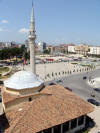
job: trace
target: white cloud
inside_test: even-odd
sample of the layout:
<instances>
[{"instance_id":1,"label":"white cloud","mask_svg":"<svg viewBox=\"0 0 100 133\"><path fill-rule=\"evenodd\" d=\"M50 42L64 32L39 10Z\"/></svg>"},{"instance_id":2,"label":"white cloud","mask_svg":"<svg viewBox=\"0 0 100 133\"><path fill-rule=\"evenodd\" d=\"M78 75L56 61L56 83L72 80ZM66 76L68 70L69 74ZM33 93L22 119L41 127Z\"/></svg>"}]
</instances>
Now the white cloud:
<instances>
[{"instance_id":1,"label":"white cloud","mask_svg":"<svg viewBox=\"0 0 100 133\"><path fill-rule=\"evenodd\" d=\"M29 32L29 29L23 28L22 28L18 31L21 33L25 34Z\"/></svg>"},{"instance_id":2,"label":"white cloud","mask_svg":"<svg viewBox=\"0 0 100 133\"><path fill-rule=\"evenodd\" d=\"M8 23L8 22L9 21L5 20L0 21L5 24Z\"/></svg>"},{"instance_id":3,"label":"white cloud","mask_svg":"<svg viewBox=\"0 0 100 133\"><path fill-rule=\"evenodd\" d=\"M0 28L0 32L10 32L10 30L8 29L3 29L1 26Z\"/></svg>"},{"instance_id":4,"label":"white cloud","mask_svg":"<svg viewBox=\"0 0 100 133\"><path fill-rule=\"evenodd\" d=\"M0 27L0 31L3 31L3 28Z\"/></svg>"}]
</instances>

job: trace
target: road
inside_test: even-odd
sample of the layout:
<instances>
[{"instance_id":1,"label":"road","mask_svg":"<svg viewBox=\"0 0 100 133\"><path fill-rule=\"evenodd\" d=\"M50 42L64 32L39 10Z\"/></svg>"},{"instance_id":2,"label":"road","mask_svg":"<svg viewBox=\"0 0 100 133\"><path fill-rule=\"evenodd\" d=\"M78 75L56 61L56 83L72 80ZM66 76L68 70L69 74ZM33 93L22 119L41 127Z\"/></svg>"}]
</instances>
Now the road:
<instances>
[{"instance_id":1,"label":"road","mask_svg":"<svg viewBox=\"0 0 100 133\"><path fill-rule=\"evenodd\" d=\"M79 96L85 100L89 99L87 98L93 98L90 96L92 91L95 95L95 98L94 99L100 102L100 92L98 92L94 91L92 87L88 85L88 81L89 77L99 77L100 75L100 69L97 69L97 70L90 72L89 71L87 75L87 73L74 75L68 76L62 78L60 79L64 82L60 83L58 84L60 84L64 86L64 87L68 87L72 89L73 93L77 94ZM83 80L83 76L87 76L87 79L85 80ZM46 82L46 84L49 84L51 82L56 82L56 80L54 81Z\"/></svg>"}]
</instances>

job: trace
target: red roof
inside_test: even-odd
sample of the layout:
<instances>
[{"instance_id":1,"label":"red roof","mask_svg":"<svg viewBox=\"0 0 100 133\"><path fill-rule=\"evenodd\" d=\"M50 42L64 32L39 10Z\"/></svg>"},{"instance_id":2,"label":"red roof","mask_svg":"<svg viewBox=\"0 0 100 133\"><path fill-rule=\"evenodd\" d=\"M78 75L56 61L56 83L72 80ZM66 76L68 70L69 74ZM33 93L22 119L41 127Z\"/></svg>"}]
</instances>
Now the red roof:
<instances>
[{"instance_id":1,"label":"red roof","mask_svg":"<svg viewBox=\"0 0 100 133\"><path fill-rule=\"evenodd\" d=\"M83 100L78 96L67 90L63 87L59 85L54 85L52 86L48 86L41 91L40 94L42 94L42 96L36 99L35 99L31 102L29 102L22 104L13 110L5 114L9 122L10 127L4 131L6 132L4 133L35 133L54 126L59 124L64 123L73 119L81 116L91 112L94 110L94 107L90 104L87 102ZM18 112L19 108L23 109L20 112L19 110Z\"/></svg>"}]
</instances>

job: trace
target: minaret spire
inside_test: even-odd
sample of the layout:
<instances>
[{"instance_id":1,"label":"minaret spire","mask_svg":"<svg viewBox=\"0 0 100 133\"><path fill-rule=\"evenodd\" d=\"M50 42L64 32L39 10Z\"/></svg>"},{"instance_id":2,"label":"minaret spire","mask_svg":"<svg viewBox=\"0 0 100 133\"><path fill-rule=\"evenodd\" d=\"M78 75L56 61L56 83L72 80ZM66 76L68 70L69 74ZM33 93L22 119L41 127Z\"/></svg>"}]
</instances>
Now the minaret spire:
<instances>
[{"instance_id":1,"label":"minaret spire","mask_svg":"<svg viewBox=\"0 0 100 133\"><path fill-rule=\"evenodd\" d=\"M31 16L30 29L29 41L30 49L30 62L31 72L35 74L36 74L36 70L35 59L35 41L36 37L35 32L35 25L34 12L33 1L32 3L32 11Z\"/></svg>"},{"instance_id":2,"label":"minaret spire","mask_svg":"<svg viewBox=\"0 0 100 133\"><path fill-rule=\"evenodd\" d=\"M32 9L31 18L31 22L34 21L34 12L33 1L32 2Z\"/></svg>"}]
</instances>

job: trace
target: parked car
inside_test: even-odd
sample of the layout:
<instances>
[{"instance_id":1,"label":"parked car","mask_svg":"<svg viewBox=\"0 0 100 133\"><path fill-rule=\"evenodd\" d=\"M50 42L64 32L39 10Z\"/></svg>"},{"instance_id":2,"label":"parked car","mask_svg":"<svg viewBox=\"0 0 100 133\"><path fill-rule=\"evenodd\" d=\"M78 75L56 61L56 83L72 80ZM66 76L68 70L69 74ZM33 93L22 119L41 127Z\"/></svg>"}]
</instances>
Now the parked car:
<instances>
[{"instance_id":1,"label":"parked car","mask_svg":"<svg viewBox=\"0 0 100 133\"><path fill-rule=\"evenodd\" d=\"M100 88L94 88L94 90L100 92Z\"/></svg>"},{"instance_id":2,"label":"parked car","mask_svg":"<svg viewBox=\"0 0 100 133\"><path fill-rule=\"evenodd\" d=\"M72 91L72 89L68 87L65 87L67 90Z\"/></svg>"},{"instance_id":3,"label":"parked car","mask_svg":"<svg viewBox=\"0 0 100 133\"><path fill-rule=\"evenodd\" d=\"M86 80L88 78L85 76L83 76L83 80Z\"/></svg>"},{"instance_id":4,"label":"parked car","mask_svg":"<svg viewBox=\"0 0 100 133\"><path fill-rule=\"evenodd\" d=\"M58 80L56 81L57 83L64 82L62 80Z\"/></svg>"},{"instance_id":5,"label":"parked car","mask_svg":"<svg viewBox=\"0 0 100 133\"><path fill-rule=\"evenodd\" d=\"M100 104L100 103L93 99L88 99L87 101L94 105L99 106Z\"/></svg>"}]
</instances>

